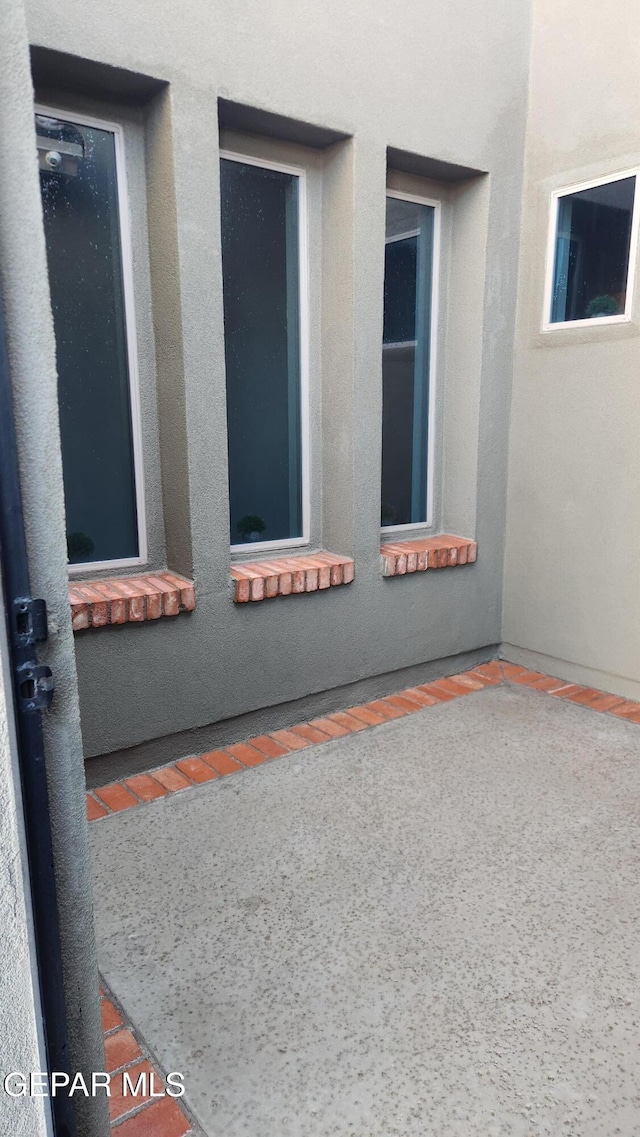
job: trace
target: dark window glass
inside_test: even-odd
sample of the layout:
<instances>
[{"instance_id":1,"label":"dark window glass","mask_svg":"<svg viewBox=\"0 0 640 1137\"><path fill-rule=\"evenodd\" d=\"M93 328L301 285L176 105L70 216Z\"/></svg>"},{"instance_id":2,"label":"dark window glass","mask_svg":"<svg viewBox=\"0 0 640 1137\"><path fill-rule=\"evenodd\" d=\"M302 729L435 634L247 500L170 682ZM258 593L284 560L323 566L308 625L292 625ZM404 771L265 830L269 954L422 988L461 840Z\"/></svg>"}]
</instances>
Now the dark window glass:
<instances>
[{"instance_id":1,"label":"dark window glass","mask_svg":"<svg viewBox=\"0 0 640 1137\"><path fill-rule=\"evenodd\" d=\"M39 115L36 119L42 199L57 358L59 405L69 560L71 564L137 558L138 543L126 326L125 322L114 133Z\"/></svg>"},{"instance_id":2,"label":"dark window glass","mask_svg":"<svg viewBox=\"0 0 640 1137\"><path fill-rule=\"evenodd\" d=\"M414 341L416 322L416 287L417 235L412 235L387 242L385 249L384 320L383 343L396 343Z\"/></svg>"},{"instance_id":3,"label":"dark window glass","mask_svg":"<svg viewBox=\"0 0 640 1137\"><path fill-rule=\"evenodd\" d=\"M285 540L302 536L302 479L301 462L298 219L299 177L224 158L221 163L222 248L231 528L231 544Z\"/></svg>"},{"instance_id":4,"label":"dark window glass","mask_svg":"<svg viewBox=\"0 0 640 1137\"><path fill-rule=\"evenodd\" d=\"M558 202L558 209L552 299L551 323L619 315L625 311L632 216L635 190L635 177L630 177L562 196Z\"/></svg>"},{"instance_id":5,"label":"dark window glass","mask_svg":"<svg viewBox=\"0 0 640 1137\"><path fill-rule=\"evenodd\" d=\"M384 527L425 522L427 514L428 418L434 215L435 208L388 197L387 202L385 258L383 355L382 491L381 498L381 522Z\"/></svg>"}]
</instances>

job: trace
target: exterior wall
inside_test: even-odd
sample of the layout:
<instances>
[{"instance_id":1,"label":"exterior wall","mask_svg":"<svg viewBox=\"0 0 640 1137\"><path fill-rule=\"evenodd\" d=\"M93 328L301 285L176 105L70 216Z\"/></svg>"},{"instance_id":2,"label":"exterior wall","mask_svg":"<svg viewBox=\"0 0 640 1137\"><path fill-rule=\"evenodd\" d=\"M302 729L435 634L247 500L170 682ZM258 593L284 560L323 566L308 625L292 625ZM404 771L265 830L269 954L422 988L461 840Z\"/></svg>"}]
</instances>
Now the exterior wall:
<instances>
[{"instance_id":1,"label":"exterior wall","mask_svg":"<svg viewBox=\"0 0 640 1137\"><path fill-rule=\"evenodd\" d=\"M0 623L0 862L8 869L0 874L0 1034L4 1042L2 1078L10 1071L46 1071L46 1061L42 1029L42 1018L38 988L28 881L28 870L20 796L20 780L12 715L8 652L4 623ZM49 1103L43 1098L13 1098L2 1091L0 1095L0 1126L2 1131L20 1137L47 1137L50 1131Z\"/></svg>"},{"instance_id":2,"label":"exterior wall","mask_svg":"<svg viewBox=\"0 0 640 1137\"><path fill-rule=\"evenodd\" d=\"M635 5L623 5L609 21L597 0L587 0L578 7L572 0L535 0L533 30L510 456L504 623L505 656L552 673L640 699L640 469L638 376L640 372L640 291L637 273L633 315L630 324L540 332L549 201L552 190L640 165L640 91L637 80L640 13Z\"/></svg>"},{"instance_id":3,"label":"exterior wall","mask_svg":"<svg viewBox=\"0 0 640 1137\"><path fill-rule=\"evenodd\" d=\"M31 43L167 81L169 87L144 108L164 522L169 566L195 575L198 599L195 614L168 621L87 631L76 636L85 754L102 754L390 672L495 644L500 640L506 455L528 52L529 0L493 0L490 9L462 0L407 5L400 13L387 5L327 3L315 8L281 0L269 4L148 1L94 6L89 20L80 0L54 5L28 0ZM311 265L311 289L319 299L311 334L316 353L312 364L321 392L314 405L313 495L323 547L356 557L355 583L318 594L234 607L230 595L223 326L218 205L218 96L334 132L335 144L310 153L322 176L322 249ZM449 287L441 305L441 405L439 471L442 522L459 534L479 541L476 565L387 582L380 574L381 359L386 147L489 174L444 187L450 210ZM297 130L297 141L313 143L312 131Z\"/></svg>"},{"instance_id":4,"label":"exterior wall","mask_svg":"<svg viewBox=\"0 0 640 1137\"><path fill-rule=\"evenodd\" d=\"M23 9L13 0L0 0L0 102L3 108L0 126L2 152L11 158L0 165L0 289L3 297L12 382L32 595L47 600L51 636L38 655L51 667L57 687L52 708L42 716L59 910L71 1061L75 1071L104 1070L93 924L91 882L74 651L67 596L62 477L59 450L55 357L35 150L28 49ZM12 945L1 957L16 966L15 986L22 981L22 989L2 999L2 1006L13 1021L2 1035L5 1046L3 1062L10 1061L12 1069L42 1069L16 1063L36 1059L33 1035L33 995L29 988L24 921L24 890L19 877L25 854L16 844L15 773L8 763L14 752L7 747L7 723L0 720L0 802L0 838L3 856L15 857L0 908L0 939ZM89 1137L101 1137L108 1129L105 1098L76 1098L79 1131ZM24 1119L1 1126L6 1133L41 1133L43 1122L32 1115L33 1128L22 1128L30 1111L21 1098ZM16 1005L18 994L25 1006Z\"/></svg>"}]
</instances>

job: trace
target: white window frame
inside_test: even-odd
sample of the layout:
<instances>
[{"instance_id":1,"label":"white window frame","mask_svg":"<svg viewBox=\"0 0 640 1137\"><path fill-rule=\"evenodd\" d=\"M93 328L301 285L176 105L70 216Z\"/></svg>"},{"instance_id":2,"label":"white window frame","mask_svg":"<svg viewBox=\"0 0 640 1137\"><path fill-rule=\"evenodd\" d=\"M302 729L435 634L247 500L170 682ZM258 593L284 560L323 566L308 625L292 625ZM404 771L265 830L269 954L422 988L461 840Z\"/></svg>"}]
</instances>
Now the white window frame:
<instances>
[{"instance_id":1,"label":"white window frame","mask_svg":"<svg viewBox=\"0 0 640 1137\"><path fill-rule=\"evenodd\" d=\"M309 345L310 326L307 179L306 170L302 167L265 159L235 151L220 149L219 158L226 160L289 174L298 177L298 255L299 295L300 397L302 536L294 538L236 544L231 543L230 550L233 555L251 555L281 549L308 547L310 543L310 425L309 402L309 372L310 368Z\"/></svg>"},{"instance_id":2,"label":"white window frame","mask_svg":"<svg viewBox=\"0 0 640 1137\"><path fill-rule=\"evenodd\" d=\"M123 293L128 370L138 546L138 557L68 564L69 575L97 571L111 570L146 565L148 557L141 414L140 407L140 390L135 313L130 211L126 171L124 132L121 124L66 110L37 104L34 109L35 114L52 117L71 124L104 130L113 134L114 138Z\"/></svg>"},{"instance_id":3,"label":"white window frame","mask_svg":"<svg viewBox=\"0 0 640 1137\"><path fill-rule=\"evenodd\" d=\"M582 182L555 190L551 193L546 260L543 315L541 330L545 333L561 329L597 326L625 323L631 321L640 214L638 199L640 195L640 167L631 169ZM560 199L574 193L613 183L631 177L635 178L634 198L632 215L626 285L625 308L624 312L613 315L588 318L577 320L551 322L551 316L553 297L553 282Z\"/></svg>"},{"instance_id":4,"label":"white window frame","mask_svg":"<svg viewBox=\"0 0 640 1137\"><path fill-rule=\"evenodd\" d=\"M440 289L441 227L442 204L440 200L389 189L385 193L385 204L387 197L434 208L433 241L433 249L431 275L431 301L429 347L428 396L427 467L426 520L422 522L411 522L406 524L390 526L381 526L381 534L383 538L392 534L433 529L435 522L434 516L435 482L436 407L437 359ZM385 239L385 244L418 234L416 229ZM416 342L408 341L407 346Z\"/></svg>"}]
</instances>

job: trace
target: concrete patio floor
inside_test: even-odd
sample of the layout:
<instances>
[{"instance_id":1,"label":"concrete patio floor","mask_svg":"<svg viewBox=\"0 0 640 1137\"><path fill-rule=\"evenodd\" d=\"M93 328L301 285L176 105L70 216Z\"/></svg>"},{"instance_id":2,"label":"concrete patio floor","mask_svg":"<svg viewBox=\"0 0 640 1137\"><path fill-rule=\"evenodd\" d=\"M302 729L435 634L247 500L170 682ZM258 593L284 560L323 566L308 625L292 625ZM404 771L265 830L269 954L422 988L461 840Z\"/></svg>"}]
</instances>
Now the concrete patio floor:
<instances>
[{"instance_id":1,"label":"concrete patio floor","mask_svg":"<svg viewBox=\"0 0 640 1137\"><path fill-rule=\"evenodd\" d=\"M164 1069L184 1072L187 1101L209 1137L503 1137L560 1137L631 1137L640 1131L640 727L525 688L504 684L335 741L113 816L92 826L99 961L104 976Z\"/></svg>"}]
</instances>

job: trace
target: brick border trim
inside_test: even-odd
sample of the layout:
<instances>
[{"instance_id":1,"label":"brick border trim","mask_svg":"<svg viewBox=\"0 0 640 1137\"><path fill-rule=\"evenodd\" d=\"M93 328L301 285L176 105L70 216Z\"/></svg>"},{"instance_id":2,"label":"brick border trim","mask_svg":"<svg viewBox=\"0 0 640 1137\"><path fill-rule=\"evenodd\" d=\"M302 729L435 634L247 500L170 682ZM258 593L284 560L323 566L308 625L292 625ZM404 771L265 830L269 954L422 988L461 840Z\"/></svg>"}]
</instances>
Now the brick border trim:
<instances>
[{"instance_id":1,"label":"brick border trim","mask_svg":"<svg viewBox=\"0 0 640 1137\"><path fill-rule=\"evenodd\" d=\"M194 610L196 603L194 581L168 571L135 576L113 577L98 580L70 582L68 590L72 616L72 627L74 632L95 627L158 619L163 616L176 616L181 612Z\"/></svg>"},{"instance_id":2,"label":"brick border trim","mask_svg":"<svg viewBox=\"0 0 640 1137\"><path fill-rule=\"evenodd\" d=\"M105 1053L105 1070L112 1075L111 1095L108 1099L109 1113L112 1137L197 1137L201 1133L182 1107L182 1098L162 1097L123 1097L118 1076L127 1072L134 1085L141 1073L153 1074L156 1092L164 1083L164 1076L157 1061L137 1035L135 1028L112 993L101 978L100 995L102 1024Z\"/></svg>"},{"instance_id":3,"label":"brick border trim","mask_svg":"<svg viewBox=\"0 0 640 1137\"><path fill-rule=\"evenodd\" d=\"M477 543L470 539L447 535L419 539L394 542L384 542L381 546L381 569L383 577L391 577L404 575L436 568L451 567L474 563L477 557Z\"/></svg>"},{"instance_id":4,"label":"brick border trim","mask_svg":"<svg viewBox=\"0 0 640 1137\"><path fill-rule=\"evenodd\" d=\"M278 596L309 593L352 582L355 575L355 566L352 558L322 551L317 553L298 557L269 559L252 562L239 562L231 566L231 577L234 603L255 602Z\"/></svg>"},{"instance_id":5,"label":"brick border trim","mask_svg":"<svg viewBox=\"0 0 640 1137\"><path fill-rule=\"evenodd\" d=\"M272 759L358 731L364 730L444 702L505 682L523 685L552 696L559 697L599 712L614 715L627 721L640 724L640 703L591 688L587 688L506 662L495 660L459 674L446 677L290 727L255 737L197 756L186 757L147 773L138 774L87 793L87 812L89 821L94 821L260 764Z\"/></svg>"}]
</instances>

